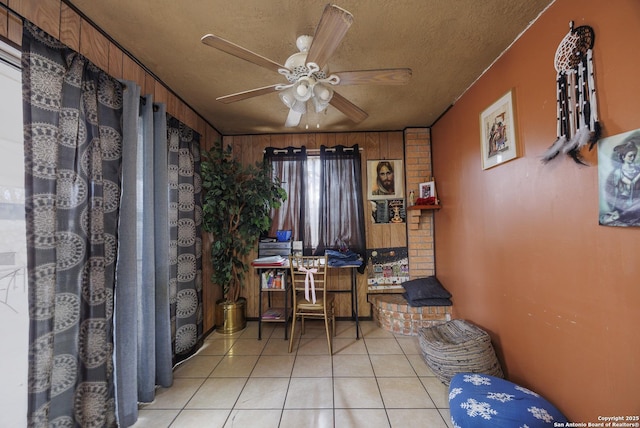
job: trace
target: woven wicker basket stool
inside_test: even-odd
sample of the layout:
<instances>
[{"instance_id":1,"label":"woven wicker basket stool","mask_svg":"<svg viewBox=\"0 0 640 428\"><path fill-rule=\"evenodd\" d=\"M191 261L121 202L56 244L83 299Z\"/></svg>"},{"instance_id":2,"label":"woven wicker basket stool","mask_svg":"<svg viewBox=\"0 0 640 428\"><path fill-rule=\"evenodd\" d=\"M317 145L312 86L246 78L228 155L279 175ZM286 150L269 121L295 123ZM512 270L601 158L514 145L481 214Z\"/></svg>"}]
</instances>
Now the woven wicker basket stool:
<instances>
[{"instance_id":1,"label":"woven wicker basket stool","mask_svg":"<svg viewBox=\"0 0 640 428\"><path fill-rule=\"evenodd\" d=\"M418 337L424 359L437 378L446 385L450 384L451 379L455 374L463 372L472 373L481 373L501 378L504 377L501 367L497 359L488 333L476 326L464 320L456 319L436 326L419 329Z\"/></svg>"}]
</instances>

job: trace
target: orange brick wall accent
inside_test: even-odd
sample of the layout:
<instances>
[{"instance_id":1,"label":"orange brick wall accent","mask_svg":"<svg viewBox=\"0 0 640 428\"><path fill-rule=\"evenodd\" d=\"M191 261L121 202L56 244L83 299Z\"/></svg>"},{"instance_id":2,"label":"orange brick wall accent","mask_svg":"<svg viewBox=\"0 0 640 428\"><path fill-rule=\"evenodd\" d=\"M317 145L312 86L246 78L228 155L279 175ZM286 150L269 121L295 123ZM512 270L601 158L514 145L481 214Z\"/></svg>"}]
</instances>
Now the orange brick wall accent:
<instances>
[{"instance_id":1,"label":"orange brick wall accent","mask_svg":"<svg viewBox=\"0 0 640 428\"><path fill-rule=\"evenodd\" d=\"M433 232L434 211L421 211L409 210L407 214L407 237L410 275L411 279L435 275L434 237ZM432 176L431 141L430 128L409 128L404 131L405 147L405 164L406 188L407 196L413 189L417 199L419 183L429 180Z\"/></svg>"},{"instance_id":2,"label":"orange brick wall accent","mask_svg":"<svg viewBox=\"0 0 640 428\"><path fill-rule=\"evenodd\" d=\"M409 306L406 300L400 294L388 294L388 295L371 296L372 310L373 318L380 327L397 334L416 336L421 328L434 326L451 320L452 306L431 306L413 307Z\"/></svg>"}]
</instances>

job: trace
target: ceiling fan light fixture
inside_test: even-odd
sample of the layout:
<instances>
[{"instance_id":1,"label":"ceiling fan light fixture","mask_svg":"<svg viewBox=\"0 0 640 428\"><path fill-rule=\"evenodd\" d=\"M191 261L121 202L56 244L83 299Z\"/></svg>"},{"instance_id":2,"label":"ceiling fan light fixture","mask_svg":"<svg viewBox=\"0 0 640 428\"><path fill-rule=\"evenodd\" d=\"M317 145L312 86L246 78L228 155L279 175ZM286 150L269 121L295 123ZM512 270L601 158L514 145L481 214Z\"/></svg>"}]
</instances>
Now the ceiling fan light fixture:
<instances>
[{"instance_id":1,"label":"ceiling fan light fixture","mask_svg":"<svg viewBox=\"0 0 640 428\"><path fill-rule=\"evenodd\" d=\"M294 96L294 92L292 87L290 87L280 91L278 95L283 103L284 105L291 109L296 100Z\"/></svg>"},{"instance_id":2,"label":"ceiling fan light fixture","mask_svg":"<svg viewBox=\"0 0 640 428\"><path fill-rule=\"evenodd\" d=\"M307 96L309 91L309 87L306 85L302 84L297 86L296 91L297 95L301 97L305 97Z\"/></svg>"},{"instance_id":3,"label":"ceiling fan light fixture","mask_svg":"<svg viewBox=\"0 0 640 428\"><path fill-rule=\"evenodd\" d=\"M300 119L301 121L302 114L298 113L291 109L289 112L285 122L285 127L297 127L300 123Z\"/></svg>"},{"instance_id":4,"label":"ceiling fan light fixture","mask_svg":"<svg viewBox=\"0 0 640 428\"><path fill-rule=\"evenodd\" d=\"M300 101L296 100L290 108L292 110L296 112L301 114L305 114L307 111L306 105L306 101Z\"/></svg>"},{"instance_id":5,"label":"ceiling fan light fixture","mask_svg":"<svg viewBox=\"0 0 640 428\"><path fill-rule=\"evenodd\" d=\"M314 95L312 98L313 105L316 112L319 113L323 111L328 107L329 103L333 96L333 90L331 87L321 83L317 83L313 88Z\"/></svg>"},{"instance_id":6,"label":"ceiling fan light fixture","mask_svg":"<svg viewBox=\"0 0 640 428\"><path fill-rule=\"evenodd\" d=\"M365 84L392 85L408 84L412 72L408 68L350 71L344 71L329 75L328 62L353 22L352 14L336 5L327 4L313 36L304 35L297 38L296 45L299 51L290 56L283 65L212 34L208 34L200 38L202 42L214 48L259 66L276 72L285 77L288 83L267 86L216 98L220 102L228 103L243 100L276 91L289 112L286 122L287 127L298 126L302 115L312 115L324 112L329 104L354 122L359 123L369 115L333 89L337 85L361 85Z\"/></svg>"},{"instance_id":7,"label":"ceiling fan light fixture","mask_svg":"<svg viewBox=\"0 0 640 428\"><path fill-rule=\"evenodd\" d=\"M320 113L322 112L328 107L329 103L328 101L326 102L324 102L316 98L313 99L314 109L316 113Z\"/></svg>"},{"instance_id":8,"label":"ceiling fan light fixture","mask_svg":"<svg viewBox=\"0 0 640 428\"><path fill-rule=\"evenodd\" d=\"M302 77L293 85L294 93L294 97L299 101L306 101L310 99L313 95L313 88L316 83L315 79L311 77Z\"/></svg>"},{"instance_id":9,"label":"ceiling fan light fixture","mask_svg":"<svg viewBox=\"0 0 640 428\"><path fill-rule=\"evenodd\" d=\"M333 95L333 89L321 83L317 83L313 88L314 96L320 100L326 102L330 101Z\"/></svg>"},{"instance_id":10,"label":"ceiling fan light fixture","mask_svg":"<svg viewBox=\"0 0 640 428\"><path fill-rule=\"evenodd\" d=\"M296 40L296 46L300 52L307 53L311 45L313 40L313 36L305 35L300 35Z\"/></svg>"}]
</instances>

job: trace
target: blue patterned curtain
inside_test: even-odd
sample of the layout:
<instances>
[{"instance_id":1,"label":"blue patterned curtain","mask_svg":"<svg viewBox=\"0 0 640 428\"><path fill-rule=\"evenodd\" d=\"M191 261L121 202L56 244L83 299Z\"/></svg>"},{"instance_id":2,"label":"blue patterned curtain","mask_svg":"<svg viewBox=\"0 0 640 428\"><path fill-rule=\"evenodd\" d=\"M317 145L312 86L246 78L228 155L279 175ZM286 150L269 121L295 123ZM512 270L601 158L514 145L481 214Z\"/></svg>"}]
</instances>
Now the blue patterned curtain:
<instances>
[{"instance_id":1,"label":"blue patterned curtain","mask_svg":"<svg viewBox=\"0 0 640 428\"><path fill-rule=\"evenodd\" d=\"M172 338L175 363L181 361L194 353L202 339L203 327L202 294L202 249L201 230L202 218L199 134L169 115L167 116L168 154L169 222L170 249L169 264L169 296Z\"/></svg>"},{"instance_id":2,"label":"blue patterned curtain","mask_svg":"<svg viewBox=\"0 0 640 428\"><path fill-rule=\"evenodd\" d=\"M89 427L116 426L113 367L113 332L112 328L119 206L122 139L122 85L79 55L25 20L22 46L26 215L28 252L30 329L29 348L28 411L29 426L76 426Z\"/></svg>"},{"instance_id":3,"label":"blue patterned curtain","mask_svg":"<svg viewBox=\"0 0 640 428\"><path fill-rule=\"evenodd\" d=\"M163 105L153 104L150 96L138 102L139 90L132 81L124 85L103 72L86 59L25 20L23 36L23 94L25 154L25 187L29 284L30 326L28 405L29 426L102 427L131 425L137 418L137 402L153 401L155 385L169 387L173 383L172 367L197 351L203 334L202 287L201 196L199 134L166 113ZM123 94L127 94L127 107L123 109Z\"/></svg>"}]
</instances>

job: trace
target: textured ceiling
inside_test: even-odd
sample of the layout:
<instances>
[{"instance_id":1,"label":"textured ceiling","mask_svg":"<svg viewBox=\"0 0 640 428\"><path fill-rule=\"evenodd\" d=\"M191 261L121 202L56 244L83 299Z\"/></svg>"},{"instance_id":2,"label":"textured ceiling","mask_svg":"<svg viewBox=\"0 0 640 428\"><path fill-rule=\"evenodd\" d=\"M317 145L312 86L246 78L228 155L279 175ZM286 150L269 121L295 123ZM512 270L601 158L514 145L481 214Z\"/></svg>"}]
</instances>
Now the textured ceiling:
<instances>
[{"instance_id":1,"label":"textured ceiling","mask_svg":"<svg viewBox=\"0 0 640 428\"><path fill-rule=\"evenodd\" d=\"M306 121L304 117L299 128L283 127L288 110L274 93L228 104L215 101L217 97L287 81L278 74L202 44L200 40L203 35L212 33L281 64L296 51L295 40L301 34L313 34L327 1L315 0L69 0L70 4L96 24L136 58L223 135L303 132ZM369 114L368 118L357 125L331 106L319 118L322 132L401 130L405 127L429 127L491 64L553 0L341 0L337 5L353 14L354 22L329 62L330 71L341 71L407 67L413 70L410 84L402 86L361 85L336 87L336 91ZM318 117L308 117L314 127Z\"/></svg>"}]
</instances>

